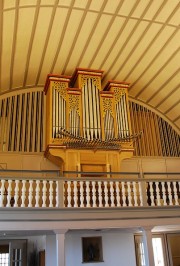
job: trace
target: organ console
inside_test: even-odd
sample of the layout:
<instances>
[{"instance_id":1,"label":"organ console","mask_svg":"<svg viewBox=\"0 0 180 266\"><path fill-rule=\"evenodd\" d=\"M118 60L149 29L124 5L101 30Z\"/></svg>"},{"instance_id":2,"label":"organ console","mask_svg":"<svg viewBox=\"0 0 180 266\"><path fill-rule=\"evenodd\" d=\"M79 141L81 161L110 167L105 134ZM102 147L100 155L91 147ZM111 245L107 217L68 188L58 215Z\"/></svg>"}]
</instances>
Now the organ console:
<instances>
[{"instance_id":1,"label":"organ console","mask_svg":"<svg viewBox=\"0 0 180 266\"><path fill-rule=\"evenodd\" d=\"M72 76L54 75L48 75L44 90L46 97L46 108L47 112L46 119L46 147L45 156L49 159L58 164L62 172L69 171L94 172L120 172L120 161L133 155L133 137L131 134L131 127L128 103L128 91L129 83L124 82L110 81L103 89L101 84L103 71L87 69L77 68Z\"/></svg>"}]
</instances>

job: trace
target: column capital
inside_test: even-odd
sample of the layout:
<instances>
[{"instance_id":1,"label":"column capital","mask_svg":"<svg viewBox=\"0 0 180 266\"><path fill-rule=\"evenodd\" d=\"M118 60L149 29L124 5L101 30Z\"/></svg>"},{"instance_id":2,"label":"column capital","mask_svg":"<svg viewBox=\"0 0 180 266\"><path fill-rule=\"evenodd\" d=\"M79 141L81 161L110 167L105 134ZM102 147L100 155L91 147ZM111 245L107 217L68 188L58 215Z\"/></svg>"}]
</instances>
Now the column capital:
<instances>
[{"instance_id":1,"label":"column capital","mask_svg":"<svg viewBox=\"0 0 180 266\"><path fill-rule=\"evenodd\" d=\"M57 235L60 234L67 234L65 233L69 230L67 229L56 229L52 231Z\"/></svg>"}]
</instances>

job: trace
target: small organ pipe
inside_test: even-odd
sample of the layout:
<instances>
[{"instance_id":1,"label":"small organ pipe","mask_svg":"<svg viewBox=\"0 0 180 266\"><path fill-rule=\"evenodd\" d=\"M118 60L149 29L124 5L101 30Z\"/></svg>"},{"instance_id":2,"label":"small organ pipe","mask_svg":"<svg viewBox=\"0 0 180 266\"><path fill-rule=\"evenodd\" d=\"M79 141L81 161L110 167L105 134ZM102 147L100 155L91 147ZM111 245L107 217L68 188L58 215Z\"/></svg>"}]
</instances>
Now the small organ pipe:
<instances>
[{"instance_id":1,"label":"small organ pipe","mask_svg":"<svg viewBox=\"0 0 180 266\"><path fill-rule=\"evenodd\" d=\"M98 123L97 108L97 104L94 104L93 106L94 118L94 135L96 139L98 136ZM96 87L95 89L94 85L92 81L92 90L93 100L97 103L96 94Z\"/></svg>"},{"instance_id":2,"label":"small organ pipe","mask_svg":"<svg viewBox=\"0 0 180 266\"><path fill-rule=\"evenodd\" d=\"M93 103L92 92L92 88L91 79L89 78L87 83L88 87L87 89L88 91L89 108L89 117L90 133L90 139L93 139L94 128L93 117L93 109L92 107Z\"/></svg>"},{"instance_id":3,"label":"small organ pipe","mask_svg":"<svg viewBox=\"0 0 180 266\"><path fill-rule=\"evenodd\" d=\"M96 91L96 96L95 100L97 111L97 118L98 124L97 122L98 126L97 129L98 127L98 136L96 137L101 138L101 132L100 117L100 111L99 96L99 91L94 85L95 93Z\"/></svg>"}]
</instances>

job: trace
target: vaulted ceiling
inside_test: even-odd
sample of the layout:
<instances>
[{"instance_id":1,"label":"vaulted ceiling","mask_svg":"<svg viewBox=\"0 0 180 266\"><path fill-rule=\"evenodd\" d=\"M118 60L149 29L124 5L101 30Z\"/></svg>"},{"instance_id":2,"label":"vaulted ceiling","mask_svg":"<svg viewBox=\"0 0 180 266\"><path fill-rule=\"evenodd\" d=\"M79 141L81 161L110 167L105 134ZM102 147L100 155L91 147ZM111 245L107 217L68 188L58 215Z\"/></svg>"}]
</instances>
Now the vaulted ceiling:
<instances>
[{"instance_id":1,"label":"vaulted ceiling","mask_svg":"<svg viewBox=\"0 0 180 266\"><path fill-rule=\"evenodd\" d=\"M180 33L179 29L180 15L180 0L175 0L50 0L0 0L0 94L16 89L43 87L48 73L57 74L72 75L76 67L104 70L103 85L109 80L127 81L131 83L129 91L130 98L141 104L153 109L163 117L180 133Z\"/></svg>"}]
</instances>

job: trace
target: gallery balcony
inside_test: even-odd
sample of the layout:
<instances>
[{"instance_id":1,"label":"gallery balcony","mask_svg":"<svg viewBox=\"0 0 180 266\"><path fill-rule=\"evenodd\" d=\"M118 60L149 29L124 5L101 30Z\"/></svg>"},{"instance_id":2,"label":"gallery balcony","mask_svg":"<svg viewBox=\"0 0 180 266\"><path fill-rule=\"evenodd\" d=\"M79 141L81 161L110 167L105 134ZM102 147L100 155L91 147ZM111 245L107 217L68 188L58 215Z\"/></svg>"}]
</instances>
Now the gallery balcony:
<instances>
[{"instance_id":1,"label":"gallery balcony","mask_svg":"<svg viewBox=\"0 0 180 266\"><path fill-rule=\"evenodd\" d=\"M80 209L100 209L98 210L114 208L137 209L146 208L147 210L153 208L175 208L180 206L180 173L144 173L140 175L140 173L93 173L71 172L67 172L60 176L58 171L6 171L0 171L0 208L23 209L34 208L43 209L57 209L61 210L66 209Z\"/></svg>"}]
</instances>

